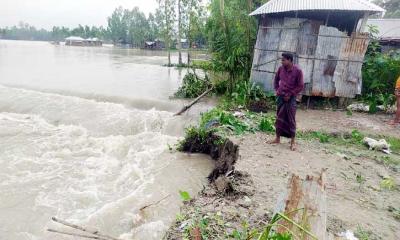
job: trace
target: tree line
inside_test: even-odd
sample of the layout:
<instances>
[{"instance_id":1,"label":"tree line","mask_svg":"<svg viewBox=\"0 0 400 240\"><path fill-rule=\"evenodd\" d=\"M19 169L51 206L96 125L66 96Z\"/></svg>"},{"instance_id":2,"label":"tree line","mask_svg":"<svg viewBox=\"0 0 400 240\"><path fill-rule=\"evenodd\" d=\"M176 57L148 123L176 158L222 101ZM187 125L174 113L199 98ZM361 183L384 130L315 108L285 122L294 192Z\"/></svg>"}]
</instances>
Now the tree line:
<instances>
[{"instance_id":1,"label":"tree line","mask_svg":"<svg viewBox=\"0 0 400 240\"><path fill-rule=\"evenodd\" d=\"M206 22L206 13L205 6L201 5L201 1L187 0L165 0L160 1L155 13L151 13L147 16L137 7L130 9L126 9L119 7L107 18L107 27L87 26L80 25L75 28L70 28L62 26L55 26L50 30L36 28L27 23L21 22L17 25L12 27L0 28L0 38L14 40L60 41L70 36L78 36L84 38L97 38L118 44L128 44L134 46L142 45L146 41L153 41L157 39L161 39L165 41L181 38L189 38L193 42L197 42L201 44L205 44L206 40L204 29ZM179 16L179 24L177 18Z\"/></svg>"}]
</instances>

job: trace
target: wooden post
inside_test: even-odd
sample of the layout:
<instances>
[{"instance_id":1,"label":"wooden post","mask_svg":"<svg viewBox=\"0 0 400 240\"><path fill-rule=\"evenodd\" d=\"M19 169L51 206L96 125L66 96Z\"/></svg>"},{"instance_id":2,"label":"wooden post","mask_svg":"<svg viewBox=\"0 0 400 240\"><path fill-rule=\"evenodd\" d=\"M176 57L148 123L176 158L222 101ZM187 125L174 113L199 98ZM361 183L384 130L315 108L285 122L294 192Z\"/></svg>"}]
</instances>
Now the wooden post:
<instances>
[{"instance_id":1,"label":"wooden post","mask_svg":"<svg viewBox=\"0 0 400 240\"><path fill-rule=\"evenodd\" d=\"M330 14L332 13L328 12L325 23L325 26L328 26L329 21L330 17Z\"/></svg>"},{"instance_id":2,"label":"wooden post","mask_svg":"<svg viewBox=\"0 0 400 240\"><path fill-rule=\"evenodd\" d=\"M358 32L365 32L365 28L366 28L369 15L369 12L366 12L364 15L362 20L361 21L361 22Z\"/></svg>"},{"instance_id":3,"label":"wooden post","mask_svg":"<svg viewBox=\"0 0 400 240\"><path fill-rule=\"evenodd\" d=\"M327 235L326 229L327 223L326 196L325 187L325 170L323 170L319 177L311 176L307 176L305 180L301 180L299 176L293 175L290 179L288 185L287 192L283 199L278 204L277 212L280 212L311 233L319 240L327 240ZM307 240L316 239L302 231L294 224L284 220L280 220L281 227L278 227L277 231L284 234L288 229L296 235L295 239Z\"/></svg>"}]
</instances>

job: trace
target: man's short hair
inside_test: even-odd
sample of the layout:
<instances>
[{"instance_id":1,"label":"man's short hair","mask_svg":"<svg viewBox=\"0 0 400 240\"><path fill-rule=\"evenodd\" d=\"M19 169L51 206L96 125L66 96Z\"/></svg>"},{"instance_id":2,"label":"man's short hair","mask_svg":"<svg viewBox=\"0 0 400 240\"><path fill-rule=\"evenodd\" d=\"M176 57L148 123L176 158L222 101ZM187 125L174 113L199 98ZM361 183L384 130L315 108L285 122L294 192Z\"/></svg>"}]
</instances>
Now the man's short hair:
<instances>
[{"instance_id":1,"label":"man's short hair","mask_svg":"<svg viewBox=\"0 0 400 240\"><path fill-rule=\"evenodd\" d=\"M282 57L286 59L291 61L292 63L294 58L294 57L292 53L284 52L286 53L282 53Z\"/></svg>"}]
</instances>

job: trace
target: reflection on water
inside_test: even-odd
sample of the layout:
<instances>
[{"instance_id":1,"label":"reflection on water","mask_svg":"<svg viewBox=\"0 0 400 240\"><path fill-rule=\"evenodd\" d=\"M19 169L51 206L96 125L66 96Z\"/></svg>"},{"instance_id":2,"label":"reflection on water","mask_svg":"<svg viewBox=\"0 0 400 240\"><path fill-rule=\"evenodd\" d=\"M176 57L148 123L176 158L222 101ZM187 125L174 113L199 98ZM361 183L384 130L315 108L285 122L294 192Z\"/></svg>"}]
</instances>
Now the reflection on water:
<instances>
[{"instance_id":1,"label":"reflection on water","mask_svg":"<svg viewBox=\"0 0 400 240\"><path fill-rule=\"evenodd\" d=\"M185 190L194 193L200 190L212 165L211 160L203 156L192 156L169 152L167 145L174 145L182 133L183 126L189 123L187 118L174 118L172 113L182 105L168 100L179 85L184 73L173 68L161 67L167 61L165 52L122 49L115 49L110 47L92 48L57 46L41 42L0 41L0 235L0 239L15 240L32 239L69 239L45 232L46 227L60 228L49 221L53 215L79 224L95 226L105 233L127 239L160 239L163 233L175 216L180 204L178 190ZM142 213L138 210L145 205L155 202L166 196L170 197Z\"/></svg>"}]
</instances>

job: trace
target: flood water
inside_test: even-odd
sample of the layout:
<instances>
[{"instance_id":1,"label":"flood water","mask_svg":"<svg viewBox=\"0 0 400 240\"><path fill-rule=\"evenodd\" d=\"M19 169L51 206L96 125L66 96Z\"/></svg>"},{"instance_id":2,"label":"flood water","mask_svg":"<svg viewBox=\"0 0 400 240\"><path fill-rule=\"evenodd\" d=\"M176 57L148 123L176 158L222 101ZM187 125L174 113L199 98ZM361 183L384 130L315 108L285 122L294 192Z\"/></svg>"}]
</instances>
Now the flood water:
<instances>
[{"instance_id":1,"label":"flood water","mask_svg":"<svg viewBox=\"0 0 400 240\"><path fill-rule=\"evenodd\" d=\"M174 146L183 133L183 129L197 118L198 112L208 108L209 104L203 104L182 117L174 117L173 113L183 106L183 102L168 100L179 86L185 73L173 68L162 67L168 61L164 52L158 52L107 47L91 48L56 46L43 42L8 41L0 40L0 239L14 240L53 239L72 239L47 232L47 228L69 230L51 222L51 217L56 216L74 223L98 229L104 233L125 239L160 239L179 210L180 205L179 190L184 190L193 194L199 191L212 167L212 161L204 156L170 152L168 145ZM141 212L140 208L158 201L165 199Z\"/></svg>"}]
</instances>

